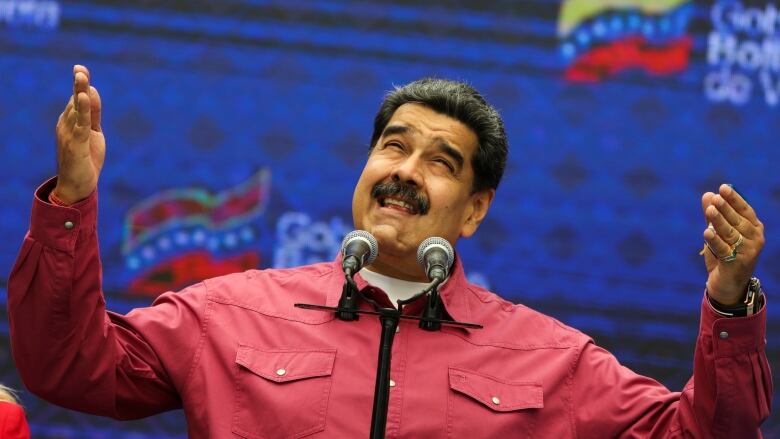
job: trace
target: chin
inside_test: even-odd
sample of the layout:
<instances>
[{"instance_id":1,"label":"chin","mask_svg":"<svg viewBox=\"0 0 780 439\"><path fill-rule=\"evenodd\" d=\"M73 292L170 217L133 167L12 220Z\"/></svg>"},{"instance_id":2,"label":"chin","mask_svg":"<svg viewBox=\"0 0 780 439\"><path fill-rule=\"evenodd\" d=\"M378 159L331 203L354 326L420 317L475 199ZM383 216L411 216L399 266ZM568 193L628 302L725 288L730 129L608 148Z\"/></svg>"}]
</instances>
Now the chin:
<instances>
[{"instance_id":1,"label":"chin","mask_svg":"<svg viewBox=\"0 0 780 439\"><path fill-rule=\"evenodd\" d=\"M402 254L410 252L409 245L404 243L398 231L395 227L387 225L375 225L367 230L377 239L380 249L380 253L393 254ZM414 247L411 251L417 251Z\"/></svg>"}]
</instances>

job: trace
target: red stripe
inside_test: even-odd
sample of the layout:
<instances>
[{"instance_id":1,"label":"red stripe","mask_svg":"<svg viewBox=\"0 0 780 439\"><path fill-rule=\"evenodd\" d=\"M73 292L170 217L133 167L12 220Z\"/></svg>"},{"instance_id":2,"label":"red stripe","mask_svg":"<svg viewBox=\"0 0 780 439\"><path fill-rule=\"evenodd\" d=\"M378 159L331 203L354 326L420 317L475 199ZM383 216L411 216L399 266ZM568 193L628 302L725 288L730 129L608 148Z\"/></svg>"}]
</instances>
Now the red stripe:
<instances>
[{"instance_id":1,"label":"red stripe","mask_svg":"<svg viewBox=\"0 0 780 439\"><path fill-rule=\"evenodd\" d=\"M130 225L131 236L133 237L142 232L159 226L175 219L181 219L194 216L203 216L207 217L212 226L216 227L236 216L251 212L265 201L266 188L261 186L261 182L257 181L239 193L233 193L230 198L223 200L219 205L211 206L202 202L194 195L163 199L143 210L134 212L127 220Z\"/></svg>"},{"instance_id":2,"label":"red stripe","mask_svg":"<svg viewBox=\"0 0 780 439\"><path fill-rule=\"evenodd\" d=\"M627 69L636 68L643 70L652 75L663 76L683 71L687 68L693 41L688 35L660 46L650 45L647 40L642 37L635 37L614 41L606 45L597 47L585 53L576 59L565 71L565 79L574 82L599 82Z\"/></svg>"},{"instance_id":3,"label":"red stripe","mask_svg":"<svg viewBox=\"0 0 780 439\"><path fill-rule=\"evenodd\" d=\"M216 259L204 250L185 254L173 260L159 264L142 274L132 281L129 287L129 293L154 297L159 295L161 291L177 290L205 279L259 267L261 258L255 250L222 259Z\"/></svg>"}]
</instances>

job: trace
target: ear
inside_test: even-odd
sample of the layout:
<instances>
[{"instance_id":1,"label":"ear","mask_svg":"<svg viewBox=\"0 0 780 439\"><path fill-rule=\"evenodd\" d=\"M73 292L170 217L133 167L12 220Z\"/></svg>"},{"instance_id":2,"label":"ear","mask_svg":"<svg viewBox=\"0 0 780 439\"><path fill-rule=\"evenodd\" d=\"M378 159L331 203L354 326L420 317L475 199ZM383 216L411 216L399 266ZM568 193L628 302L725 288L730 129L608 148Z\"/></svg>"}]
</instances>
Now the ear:
<instances>
[{"instance_id":1,"label":"ear","mask_svg":"<svg viewBox=\"0 0 780 439\"><path fill-rule=\"evenodd\" d=\"M462 237L467 238L471 236L475 233L482 221L486 216L495 195L495 189L488 189L471 194L471 209L469 209L468 214L464 221L461 232Z\"/></svg>"}]
</instances>

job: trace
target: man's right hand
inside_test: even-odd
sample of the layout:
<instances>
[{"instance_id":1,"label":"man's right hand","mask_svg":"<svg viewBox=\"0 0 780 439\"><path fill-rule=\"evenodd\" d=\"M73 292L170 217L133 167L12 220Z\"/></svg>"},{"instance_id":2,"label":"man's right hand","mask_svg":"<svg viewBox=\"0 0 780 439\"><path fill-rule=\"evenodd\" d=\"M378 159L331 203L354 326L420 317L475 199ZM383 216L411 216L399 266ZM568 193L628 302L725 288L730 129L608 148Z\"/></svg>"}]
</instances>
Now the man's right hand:
<instances>
[{"instance_id":1,"label":"man's right hand","mask_svg":"<svg viewBox=\"0 0 780 439\"><path fill-rule=\"evenodd\" d=\"M56 128L58 175L57 184L53 191L55 197L69 205L86 198L95 190L105 157L105 139L100 126L101 112L101 101L97 90L89 85L90 77L87 68L77 64L73 69L74 78L73 87L73 94L58 120Z\"/></svg>"}]
</instances>

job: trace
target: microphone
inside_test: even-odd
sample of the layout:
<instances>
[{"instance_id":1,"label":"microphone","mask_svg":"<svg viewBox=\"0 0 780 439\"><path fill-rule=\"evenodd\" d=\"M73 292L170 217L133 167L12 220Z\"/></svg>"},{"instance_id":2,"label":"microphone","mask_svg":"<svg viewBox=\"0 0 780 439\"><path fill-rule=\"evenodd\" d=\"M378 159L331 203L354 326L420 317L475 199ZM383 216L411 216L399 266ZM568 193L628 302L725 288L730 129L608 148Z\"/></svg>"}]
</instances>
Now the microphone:
<instances>
[{"instance_id":1,"label":"microphone","mask_svg":"<svg viewBox=\"0 0 780 439\"><path fill-rule=\"evenodd\" d=\"M354 230L346 235L342 242L342 268L345 274L350 278L362 268L367 265L370 265L376 258L378 254L378 244L375 238L368 232L361 230Z\"/></svg>"},{"instance_id":2,"label":"microphone","mask_svg":"<svg viewBox=\"0 0 780 439\"><path fill-rule=\"evenodd\" d=\"M361 230L356 230L347 234L342 241L342 268L345 274L346 278L338 304L338 309L335 314L340 320L349 321L358 320L358 314L355 312L358 308L358 300L360 296L353 277L361 268L372 263L378 255L378 244L375 238L368 232Z\"/></svg>"},{"instance_id":3,"label":"microphone","mask_svg":"<svg viewBox=\"0 0 780 439\"><path fill-rule=\"evenodd\" d=\"M426 304L421 317L419 327L428 331L435 331L441 328L442 308L442 304L437 290L438 286L448 277L450 268L454 261L454 250L450 244L446 239L438 237L431 237L424 240L418 247L417 258L418 262L424 270L432 284L424 291L428 292Z\"/></svg>"},{"instance_id":4,"label":"microphone","mask_svg":"<svg viewBox=\"0 0 780 439\"><path fill-rule=\"evenodd\" d=\"M429 280L434 281L442 282L448 277L450 269L454 261L454 251L451 245L446 239L438 237L431 237L426 239L419 245L417 255L417 260L424 270Z\"/></svg>"}]
</instances>

